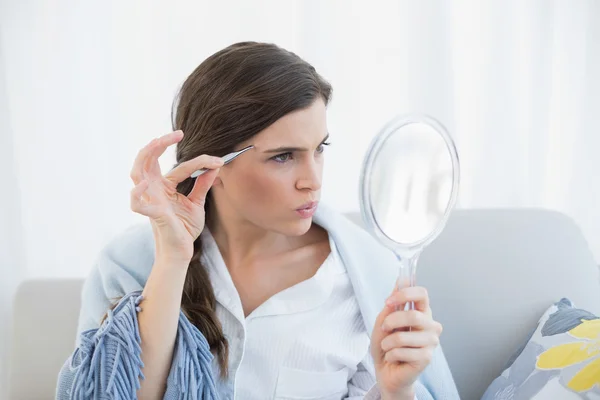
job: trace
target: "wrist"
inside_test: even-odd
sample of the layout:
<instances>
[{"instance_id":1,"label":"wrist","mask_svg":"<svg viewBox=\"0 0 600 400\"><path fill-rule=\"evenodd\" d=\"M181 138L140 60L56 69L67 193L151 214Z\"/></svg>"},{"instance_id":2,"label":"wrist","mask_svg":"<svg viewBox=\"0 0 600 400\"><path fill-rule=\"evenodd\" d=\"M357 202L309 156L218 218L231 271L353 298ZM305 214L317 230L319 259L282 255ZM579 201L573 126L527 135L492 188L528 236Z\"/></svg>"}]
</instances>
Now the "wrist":
<instances>
[{"instance_id":1,"label":"wrist","mask_svg":"<svg viewBox=\"0 0 600 400\"><path fill-rule=\"evenodd\" d=\"M415 398L415 394L414 387L411 385L410 387L404 388L392 394L390 394L382 392L381 395L381 399L384 400L414 400Z\"/></svg>"},{"instance_id":2,"label":"wrist","mask_svg":"<svg viewBox=\"0 0 600 400\"><path fill-rule=\"evenodd\" d=\"M189 245L185 244L178 245L174 245L170 243L165 243L161 241L157 240L155 243L155 259L167 262L167 263L176 265L185 264L185 269L189 264L193 255L193 244Z\"/></svg>"},{"instance_id":3,"label":"wrist","mask_svg":"<svg viewBox=\"0 0 600 400\"><path fill-rule=\"evenodd\" d=\"M161 251L155 251L154 268L160 268L164 267L170 269L171 271L175 270L179 270L187 272L191 259L191 258L177 251L161 250Z\"/></svg>"},{"instance_id":4,"label":"wrist","mask_svg":"<svg viewBox=\"0 0 600 400\"><path fill-rule=\"evenodd\" d=\"M190 261L194 253L194 240L187 233L175 232L170 232L153 226L153 231L155 246L155 258L167 260L172 262L185 263L189 264Z\"/></svg>"}]
</instances>

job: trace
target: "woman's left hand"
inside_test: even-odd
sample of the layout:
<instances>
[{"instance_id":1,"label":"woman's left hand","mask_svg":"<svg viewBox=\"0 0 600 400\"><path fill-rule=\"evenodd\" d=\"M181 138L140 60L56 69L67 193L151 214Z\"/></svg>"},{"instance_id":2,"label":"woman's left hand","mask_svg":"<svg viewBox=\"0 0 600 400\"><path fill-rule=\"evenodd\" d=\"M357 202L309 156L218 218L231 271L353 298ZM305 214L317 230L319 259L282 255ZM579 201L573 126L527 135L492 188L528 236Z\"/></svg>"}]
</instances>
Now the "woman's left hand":
<instances>
[{"instance_id":1,"label":"woman's left hand","mask_svg":"<svg viewBox=\"0 0 600 400\"><path fill-rule=\"evenodd\" d=\"M413 386L422 372L430 363L435 349L439 344L439 338L442 331L441 324L433 320L427 291L422 287L408 287L393 292L387 300L384 308L377 318L371 339L371 354L374 361L378 386L383 399L414 399L414 390ZM414 310L404 310L406 303L412 301L415 305Z\"/></svg>"}]
</instances>

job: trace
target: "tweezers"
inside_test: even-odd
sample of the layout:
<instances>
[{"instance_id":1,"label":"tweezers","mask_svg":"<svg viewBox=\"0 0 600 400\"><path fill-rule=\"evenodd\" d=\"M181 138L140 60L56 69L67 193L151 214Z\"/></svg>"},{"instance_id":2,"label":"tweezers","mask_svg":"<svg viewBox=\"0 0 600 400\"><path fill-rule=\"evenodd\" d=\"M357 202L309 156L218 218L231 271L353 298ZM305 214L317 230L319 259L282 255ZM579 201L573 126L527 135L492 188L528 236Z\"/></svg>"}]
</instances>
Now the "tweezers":
<instances>
[{"instance_id":1,"label":"tweezers","mask_svg":"<svg viewBox=\"0 0 600 400\"><path fill-rule=\"evenodd\" d=\"M224 162L224 166L228 164L240 155L245 152L253 148L255 146L251 145L237 151L225 155L225 156L221 157ZM190 175L191 178L195 178L205 173L211 169L206 168L202 168L194 172Z\"/></svg>"}]
</instances>

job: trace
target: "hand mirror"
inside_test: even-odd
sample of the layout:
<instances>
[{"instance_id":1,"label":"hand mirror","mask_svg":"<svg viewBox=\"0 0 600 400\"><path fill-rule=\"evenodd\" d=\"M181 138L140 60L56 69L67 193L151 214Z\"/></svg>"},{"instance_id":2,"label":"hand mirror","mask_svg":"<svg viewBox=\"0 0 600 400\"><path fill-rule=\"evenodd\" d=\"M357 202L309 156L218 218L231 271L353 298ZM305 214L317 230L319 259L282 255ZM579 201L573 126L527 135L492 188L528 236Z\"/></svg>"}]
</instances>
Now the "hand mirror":
<instances>
[{"instance_id":1,"label":"hand mirror","mask_svg":"<svg viewBox=\"0 0 600 400\"><path fill-rule=\"evenodd\" d=\"M390 121L373 139L365 156L361 172L360 207L365 226L381 243L391 249L397 256L400 261L400 267L397 288L415 285L415 277L417 261L423 249L435 239L443 229L456 201L459 183L459 161L455 145L447 130L437 120L425 115L401 115ZM406 308L413 308L414 304L409 304Z\"/></svg>"}]
</instances>

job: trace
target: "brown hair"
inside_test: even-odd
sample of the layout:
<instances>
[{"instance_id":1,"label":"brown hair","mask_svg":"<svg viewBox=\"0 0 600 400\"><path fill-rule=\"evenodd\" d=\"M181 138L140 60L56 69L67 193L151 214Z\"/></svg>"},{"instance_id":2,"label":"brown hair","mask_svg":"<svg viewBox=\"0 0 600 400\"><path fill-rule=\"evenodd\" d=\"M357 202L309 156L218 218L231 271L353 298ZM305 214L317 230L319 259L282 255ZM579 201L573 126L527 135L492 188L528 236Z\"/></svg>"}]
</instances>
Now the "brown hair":
<instances>
[{"instance_id":1,"label":"brown hair","mask_svg":"<svg viewBox=\"0 0 600 400\"><path fill-rule=\"evenodd\" d=\"M293 53L272 44L252 42L240 42L232 45L214 54L201 63L184 82L176 99L172 117L174 130L182 130L185 136L177 146L176 155L177 164L190 160L202 154L222 156L234 150L237 145L251 138L288 113L308 107L319 97L328 104L333 89L315 70L311 65ZM202 249L201 238L194 242L194 254L190 263L185 281L181 307L186 316L205 336L213 353L217 356L223 377L227 375L228 345L215 311L216 301L207 271L201 263ZM192 189L195 180L189 177L178 185L177 192L187 195ZM211 196L209 191L205 204L207 219L211 214Z\"/></svg>"}]
</instances>

